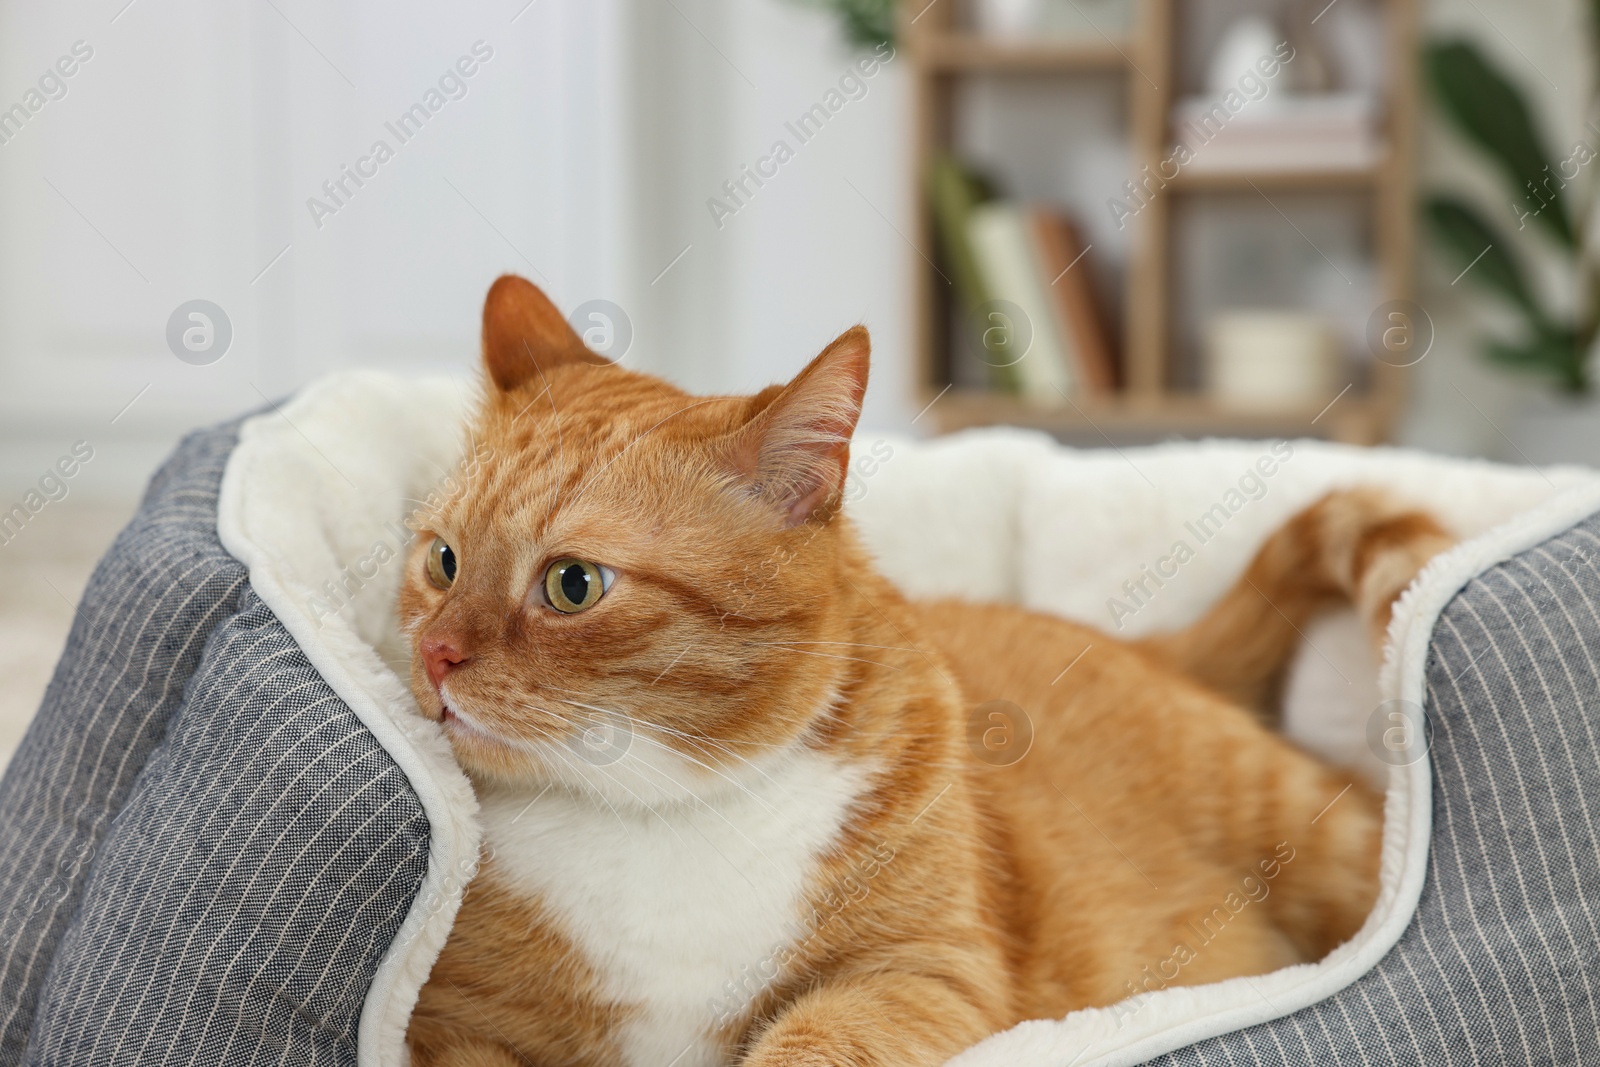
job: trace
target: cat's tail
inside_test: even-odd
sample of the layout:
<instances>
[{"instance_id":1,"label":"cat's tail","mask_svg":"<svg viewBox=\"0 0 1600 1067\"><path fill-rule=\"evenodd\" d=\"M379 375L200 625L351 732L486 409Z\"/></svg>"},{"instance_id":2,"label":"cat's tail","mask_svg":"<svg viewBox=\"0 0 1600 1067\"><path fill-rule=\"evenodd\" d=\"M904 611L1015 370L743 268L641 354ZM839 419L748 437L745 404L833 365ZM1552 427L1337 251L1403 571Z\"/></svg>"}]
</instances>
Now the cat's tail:
<instances>
[{"instance_id":1,"label":"cat's tail","mask_svg":"<svg viewBox=\"0 0 1600 1067\"><path fill-rule=\"evenodd\" d=\"M1356 607L1376 647L1382 647L1394 602L1431 558L1452 545L1455 540L1435 517L1372 487L1333 491L1280 527L1261 548L1242 577L1208 613L1186 629L1145 639L1139 646L1228 697L1264 712L1276 695L1291 656L1303 636L1303 628L1314 614L1341 599Z\"/></svg>"}]
</instances>

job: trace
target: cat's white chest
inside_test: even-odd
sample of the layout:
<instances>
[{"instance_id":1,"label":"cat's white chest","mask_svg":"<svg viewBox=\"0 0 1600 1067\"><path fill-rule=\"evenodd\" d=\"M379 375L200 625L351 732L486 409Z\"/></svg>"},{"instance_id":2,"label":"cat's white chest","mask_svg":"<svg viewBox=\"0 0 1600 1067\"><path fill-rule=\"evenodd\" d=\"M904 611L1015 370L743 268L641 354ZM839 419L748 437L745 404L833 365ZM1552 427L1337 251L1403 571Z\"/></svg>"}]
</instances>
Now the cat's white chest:
<instances>
[{"instance_id":1,"label":"cat's white chest","mask_svg":"<svg viewBox=\"0 0 1600 1067\"><path fill-rule=\"evenodd\" d=\"M496 869L517 888L539 898L601 979L609 996L636 1009L620 1034L624 1061L630 1067L711 1067L721 1053L712 1039L725 1014L737 1017L772 970L782 950L805 933L805 893L818 859L836 840L853 802L866 787L867 772L807 751L773 766L715 805L663 805L659 813L608 807L604 802L554 789L531 801L527 794L481 794L486 843L493 847Z\"/></svg>"}]
</instances>

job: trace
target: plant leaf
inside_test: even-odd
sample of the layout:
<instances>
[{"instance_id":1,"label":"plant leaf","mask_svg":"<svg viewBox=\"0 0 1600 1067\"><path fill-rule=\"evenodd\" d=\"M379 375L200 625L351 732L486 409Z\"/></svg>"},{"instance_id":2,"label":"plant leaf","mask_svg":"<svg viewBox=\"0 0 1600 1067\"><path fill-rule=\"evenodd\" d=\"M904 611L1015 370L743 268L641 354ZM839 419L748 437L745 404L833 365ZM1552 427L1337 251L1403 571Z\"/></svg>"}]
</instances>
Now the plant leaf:
<instances>
[{"instance_id":1,"label":"plant leaf","mask_svg":"<svg viewBox=\"0 0 1600 1067\"><path fill-rule=\"evenodd\" d=\"M883 44L892 44L895 36L895 0L799 0L809 6L832 11L839 17L844 35L851 45L864 48L875 48Z\"/></svg>"},{"instance_id":2,"label":"plant leaf","mask_svg":"<svg viewBox=\"0 0 1600 1067\"><path fill-rule=\"evenodd\" d=\"M1475 45L1463 39L1430 44L1425 51L1425 74L1442 108L1462 133L1492 159L1511 184L1515 201L1526 201L1528 209L1539 213L1531 217L1566 247L1575 250L1578 244L1564 195L1560 192L1560 179L1543 147L1544 141L1537 122L1520 90L1491 65Z\"/></svg>"},{"instance_id":3,"label":"plant leaf","mask_svg":"<svg viewBox=\"0 0 1600 1067\"><path fill-rule=\"evenodd\" d=\"M1550 327L1536 331L1531 338L1515 343L1490 340L1485 343L1485 353L1490 360L1515 370L1552 378L1559 387L1570 393L1583 393L1588 391L1587 354L1579 344L1575 331L1564 327Z\"/></svg>"},{"instance_id":4,"label":"plant leaf","mask_svg":"<svg viewBox=\"0 0 1600 1067\"><path fill-rule=\"evenodd\" d=\"M1457 269L1465 272L1465 278L1480 287L1494 291L1524 311L1535 325L1546 323L1547 317L1525 281L1522 267L1509 242L1469 204L1458 198L1446 195L1434 195L1425 202L1424 211L1430 229L1438 241L1448 249Z\"/></svg>"}]
</instances>

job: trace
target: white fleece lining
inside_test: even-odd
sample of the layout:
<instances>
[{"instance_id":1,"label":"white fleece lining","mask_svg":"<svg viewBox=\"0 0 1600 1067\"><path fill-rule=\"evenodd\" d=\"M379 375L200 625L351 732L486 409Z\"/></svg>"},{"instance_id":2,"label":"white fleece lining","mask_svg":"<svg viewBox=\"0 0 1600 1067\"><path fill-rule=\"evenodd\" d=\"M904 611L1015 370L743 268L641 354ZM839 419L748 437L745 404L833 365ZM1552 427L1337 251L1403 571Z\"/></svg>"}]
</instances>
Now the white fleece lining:
<instances>
[{"instance_id":1,"label":"white fleece lining","mask_svg":"<svg viewBox=\"0 0 1600 1067\"><path fill-rule=\"evenodd\" d=\"M337 375L305 390L279 410L246 421L224 473L218 508L218 533L224 548L248 567L252 587L284 625L320 675L374 735L409 780L432 826L427 874L395 939L384 953L363 1006L357 1034L360 1067L393 1067L410 1059L403 1039L416 998L449 933L467 880L476 869L480 838L476 798L438 725L420 715L405 684L377 653L374 641L357 633L363 612L321 613L318 602L330 603L318 578L340 578L340 569L360 560L361 548L379 535L382 522L406 515L405 499L427 491L414 477L397 479L396 462L433 429L430 443L445 462L456 453L464 407L459 390L443 382L411 383L380 374ZM343 553L332 551L329 521L367 527ZM398 588L398 560L377 572L389 593ZM363 598L369 611L393 604L393 595ZM414 399L420 392L432 402L429 410L419 410Z\"/></svg>"},{"instance_id":2,"label":"white fleece lining","mask_svg":"<svg viewBox=\"0 0 1600 1067\"><path fill-rule=\"evenodd\" d=\"M223 546L249 568L252 583L327 682L376 736L410 780L433 827L428 873L398 937L385 953L363 1007L358 1040L361 1067L405 1063L404 1035L417 994L447 937L478 851L477 803L438 726L419 715L403 680L404 646L393 612L401 566L383 562L347 604L330 612L325 581L341 581L383 539L460 457L472 389L447 380L409 380L363 371L334 375L315 383L275 412L246 421L224 475L217 523ZM975 572L993 599L1016 599L1105 627L1096 599L1073 591L1083 580L1068 572L1048 573L1050 545L1028 547L1016 517L1076 535L1072 509L1091 499L1105 528L1067 541L1064 549L1121 576L1146 547L1128 547L1168 517L1140 512L1155 489L1117 465L1134 462L1166 485L1193 485L1193 468L1234 475L1262 446L1219 442L1105 453L1063 449L1035 434L997 429L926 442L863 437L853 452L881 458L848 509L886 574L914 596L966 592ZM1285 1015L1338 992L1366 972L1395 944L1413 916L1426 873L1432 807L1429 760L1389 770L1379 902L1359 934L1324 960L1254 977L1154 992L1133 1012L1091 1008L1058 1020L1030 1021L989 1038L951 1060L952 1067L1117 1067L1134 1064L1205 1038ZM1436 617L1462 585L1491 565L1550 537L1600 508L1600 482L1592 472L1568 469L1534 472L1392 451L1378 453L1298 443L1290 489L1237 522L1238 535L1261 537L1332 478L1386 483L1411 494L1436 471L1435 506L1476 535L1433 562L1396 608L1378 688L1383 698L1424 702L1424 663ZM1213 549L1191 578L1138 618L1139 630L1178 625L1234 576L1253 548L1237 542ZM1455 491L1481 477L1485 501L1461 505Z\"/></svg>"}]
</instances>

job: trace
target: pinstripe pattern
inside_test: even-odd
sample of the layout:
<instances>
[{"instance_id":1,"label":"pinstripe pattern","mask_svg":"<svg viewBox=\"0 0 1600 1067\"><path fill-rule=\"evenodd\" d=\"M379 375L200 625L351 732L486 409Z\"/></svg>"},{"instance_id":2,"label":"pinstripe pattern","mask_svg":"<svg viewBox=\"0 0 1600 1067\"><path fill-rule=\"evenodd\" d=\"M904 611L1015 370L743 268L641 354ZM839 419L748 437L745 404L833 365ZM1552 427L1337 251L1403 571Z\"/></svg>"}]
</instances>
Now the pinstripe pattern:
<instances>
[{"instance_id":1,"label":"pinstripe pattern","mask_svg":"<svg viewBox=\"0 0 1600 1067\"><path fill-rule=\"evenodd\" d=\"M356 1022L378 962L394 938L426 871L430 829L419 802L388 754L322 680L216 540L215 509L222 470L236 439L236 424L191 436L155 480L139 513L95 572L43 706L0 788L0 901L11 901L0 935L0 1067L16 1064L354 1064Z\"/></svg>"},{"instance_id":2,"label":"pinstripe pattern","mask_svg":"<svg viewBox=\"0 0 1600 1067\"><path fill-rule=\"evenodd\" d=\"M1374 970L1334 997L1281 1019L1198 1043L1151 1061L1158 1065L1441 1064L1600 1064L1600 731L1592 712L1600 703L1600 515L1476 577L1446 608L1433 634L1427 669L1427 712L1433 729L1434 825L1428 872L1418 912L1403 937Z\"/></svg>"}]
</instances>

